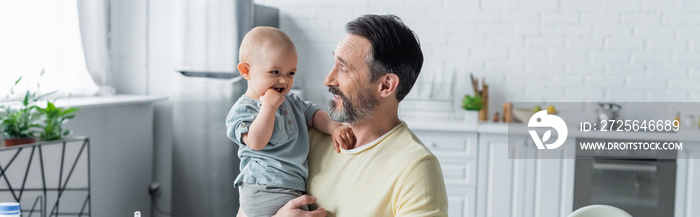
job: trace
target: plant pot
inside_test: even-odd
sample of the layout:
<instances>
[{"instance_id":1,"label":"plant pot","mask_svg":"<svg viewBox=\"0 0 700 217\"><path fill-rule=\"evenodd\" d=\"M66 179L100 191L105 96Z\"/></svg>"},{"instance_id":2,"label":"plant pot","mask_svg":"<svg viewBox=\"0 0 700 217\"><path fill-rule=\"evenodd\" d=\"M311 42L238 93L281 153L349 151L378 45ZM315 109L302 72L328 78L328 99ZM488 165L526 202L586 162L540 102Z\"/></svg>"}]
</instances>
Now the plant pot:
<instances>
[{"instance_id":1,"label":"plant pot","mask_svg":"<svg viewBox=\"0 0 700 217\"><path fill-rule=\"evenodd\" d=\"M5 138L4 140L6 148L7 147L9 147L17 145L28 144L36 142L36 139L34 138Z\"/></svg>"},{"instance_id":2,"label":"plant pot","mask_svg":"<svg viewBox=\"0 0 700 217\"><path fill-rule=\"evenodd\" d=\"M465 110L464 116L465 120L465 123L472 124L478 124L479 120L479 111L477 110Z\"/></svg>"}]
</instances>

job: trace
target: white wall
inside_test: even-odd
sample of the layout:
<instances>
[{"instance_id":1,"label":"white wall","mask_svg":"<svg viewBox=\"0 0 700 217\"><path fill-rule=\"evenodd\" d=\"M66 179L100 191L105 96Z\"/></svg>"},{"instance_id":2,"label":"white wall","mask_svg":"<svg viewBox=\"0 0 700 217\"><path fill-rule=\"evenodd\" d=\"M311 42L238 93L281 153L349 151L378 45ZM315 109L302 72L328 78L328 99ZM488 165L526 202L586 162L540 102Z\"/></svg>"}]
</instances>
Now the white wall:
<instances>
[{"instance_id":1,"label":"white wall","mask_svg":"<svg viewBox=\"0 0 700 217\"><path fill-rule=\"evenodd\" d=\"M345 23L365 13L396 14L419 35L426 58L421 77L425 80L437 71L454 68L461 74L472 72L477 76L484 77L490 86L491 108L499 108L504 101L550 102L555 101L643 101L700 101L700 57L700 1L674 0L448 0L429 1L409 0L358 0L354 1L340 0L256 0L257 3L281 8L281 29L290 35L299 52L299 71L309 99L323 105L327 104L327 92L322 80L334 63L331 54L344 32ZM471 94L471 86L466 79L459 78L455 95Z\"/></svg>"}]
</instances>

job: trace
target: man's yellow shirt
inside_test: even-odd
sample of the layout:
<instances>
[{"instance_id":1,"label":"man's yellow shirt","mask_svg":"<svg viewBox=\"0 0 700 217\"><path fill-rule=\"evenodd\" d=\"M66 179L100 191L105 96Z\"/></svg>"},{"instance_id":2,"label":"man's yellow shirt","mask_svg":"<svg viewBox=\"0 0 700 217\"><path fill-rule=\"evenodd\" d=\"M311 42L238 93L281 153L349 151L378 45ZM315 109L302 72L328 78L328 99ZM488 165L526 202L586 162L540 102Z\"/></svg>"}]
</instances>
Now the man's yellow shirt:
<instances>
[{"instance_id":1,"label":"man's yellow shirt","mask_svg":"<svg viewBox=\"0 0 700 217\"><path fill-rule=\"evenodd\" d=\"M441 168L437 159L408 128L403 122L382 136L370 143L351 150L344 150L339 154L334 151L331 137L313 130L310 131L309 178L307 185L307 193L318 198L316 205L325 208L328 212L328 216L349 217L392 216L447 216L447 197Z\"/></svg>"}]
</instances>

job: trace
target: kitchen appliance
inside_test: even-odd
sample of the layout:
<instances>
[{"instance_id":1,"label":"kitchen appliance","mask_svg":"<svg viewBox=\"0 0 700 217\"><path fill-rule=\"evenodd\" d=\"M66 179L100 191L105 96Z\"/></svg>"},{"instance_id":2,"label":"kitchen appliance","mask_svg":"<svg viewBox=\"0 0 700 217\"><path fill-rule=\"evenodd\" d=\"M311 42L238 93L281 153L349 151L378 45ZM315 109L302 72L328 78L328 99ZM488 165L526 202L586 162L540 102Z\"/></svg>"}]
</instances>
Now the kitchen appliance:
<instances>
[{"instance_id":1,"label":"kitchen appliance","mask_svg":"<svg viewBox=\"0 0 700 217\"><path fill-rule=\"evenodd\" d=\"M676 151L659 151L601 150L577 150L576 157L574 195L574 210L590 205L597 204L609 205L620 208L636 217L674 216L674 207L676 176ZM602 139L580 138L576 140L576 144L583 142L600 142ZM605 142L654 142L648 141L610 140L606 138Z\"/></svg>"},{"instance_id":2,"label":"kitchen appliance","mask_svg":"<svg viewBox=\"0 0 700 217\"><path fill-rule=\"evenodd\" d=\"M245 92L247 85L236 70L240 42L245 34L256 25L279 26L279 9L252 4L252 0L223 1L219 0L187 0L181 12L183 18L180 23L182 48L182 55L178 64L181 66L174 79L173 110L173 126L174 134L172 160L172 217L199 216L235 216L238 209L238 191L232 185L238 173L239 162L236 152L239 147L226 137L225 119L232 105Z\"/></svg>"},{"instance_id":3,"label":"kitchen appliance","mask_svg":"<svg viewBox=\"0 0 700 217\"><path fill-rule=\"evenodd\" d=\"M619 113L621 109L621 106L617 104L611 103L598 103L597 108L596 106L595 112L598 124L601 121L611 120L615 120L619 117Z\"/></svg>"}]
</instances>

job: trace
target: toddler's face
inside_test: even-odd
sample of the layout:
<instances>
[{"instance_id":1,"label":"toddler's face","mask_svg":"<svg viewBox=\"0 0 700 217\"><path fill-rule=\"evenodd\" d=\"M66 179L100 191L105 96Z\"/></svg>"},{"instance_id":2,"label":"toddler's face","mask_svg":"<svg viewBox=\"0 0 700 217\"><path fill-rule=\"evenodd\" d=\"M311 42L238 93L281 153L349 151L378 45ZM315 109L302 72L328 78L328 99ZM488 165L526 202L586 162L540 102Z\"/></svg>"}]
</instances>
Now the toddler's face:
<instances>
[{"instance_id":1,"label":"toddler's face","mask_svg":"<svg viewBox=\"0 0 700 217\"><path fill-rule=\"evenodd\" d=\"M259 55L256 55L249 65L250 74L251 78L249 82L258 97L264 94L269 89L273 89L282 94L282 95L286 95L292 88L297 66L297 55L295 49L289 49L269 48L269 47L261 50Z\"/></svg>"}]
</instances>

